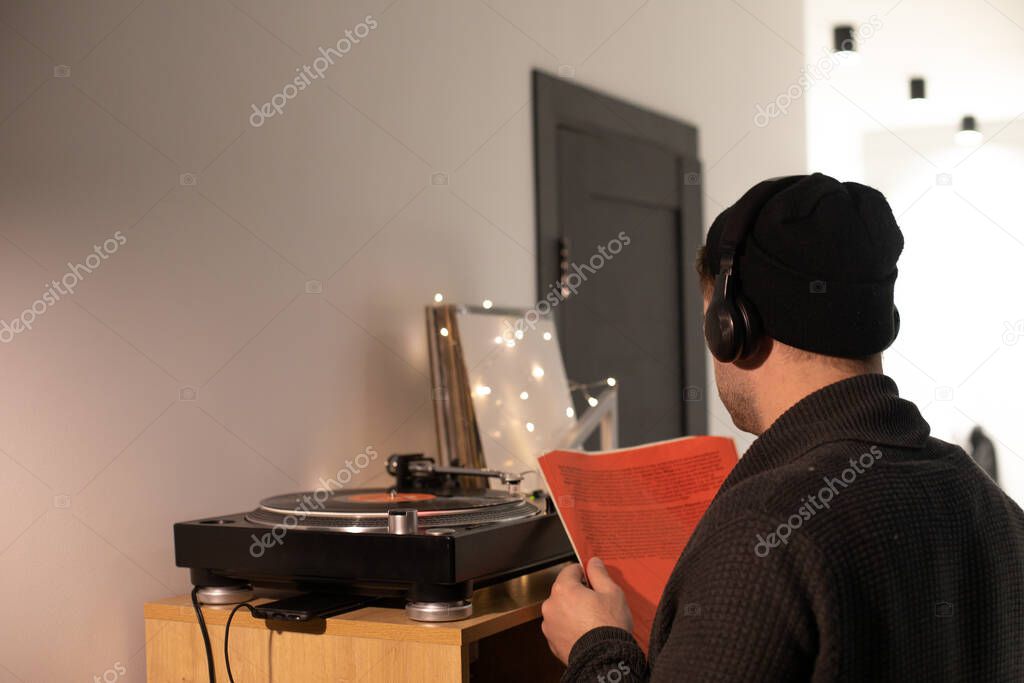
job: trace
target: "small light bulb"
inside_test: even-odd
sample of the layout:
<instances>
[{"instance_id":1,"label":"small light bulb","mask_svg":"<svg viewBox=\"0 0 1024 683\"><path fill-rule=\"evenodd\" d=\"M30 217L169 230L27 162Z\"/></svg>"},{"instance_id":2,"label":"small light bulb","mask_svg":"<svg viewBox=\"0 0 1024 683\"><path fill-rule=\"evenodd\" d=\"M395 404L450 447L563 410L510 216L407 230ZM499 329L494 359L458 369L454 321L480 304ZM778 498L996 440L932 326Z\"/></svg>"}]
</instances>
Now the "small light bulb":
<instances>
[{"instance_id":1,"label":"small light bulb","mask_svg":"<svg viewBox=\"0 0 1024 683\"><path fill-rule=\"evenodd\" d=\"M448 337L449 333L448 329L446 327L442 327L439 331L441 336L444 337Z\"/></svg>"},{"instance_id":2,"label":"small light bulb","mask_svg":"<svg viewBox=\"0 0 1024 683\"><path fill-rule=\"evenodd\" d=\"M433 298L436 303L441 303L444 299L444 297L442 293L438 292L439 293L435 293Z\"/></svg>"},{"instance_id":3,"label":"small light bulb","mask_svg":"<svg viewBox=\"0 0 1024 683\"><path fill-rule=\"evenodd\" d=\"M527 431L531 433L535 431L535 425L531 422L527 422L525 426Z\"/></svg>"},{"instance_id":4,"label":"small light bulb","mask_svg":"<svg viewBox=\"0 0 1024 683\"><path fill-rule=\"evenodd\" d=\"M575 416L575 412L573 408L571 407L567 407L565 411L565 413L568 418L572 418Z\"/></svg>"},{"instance_id":5,"label":"small light bulb","mask_svg":"<svg viewBox=\"0 0 1024 683\"><path fill-rule=\"evenodd\" d=\"M608 386L612 387L616 386L617 382L617 380L613 377L608 377L606 381Z\"/></svg>"},{"instance_id":6,"label":"small light bulb","mask_svg":"<svg viewBox=\"0 0 1024 683\"><path fill-rule=\"evenodd\" d=\"M516 346L516 344L515 340L510 340L505 341L505 343L508 348L512 348Z\"/></svg>"},{"instance_id":7,"label":"small light bulb","mask_svg":"<svg viewBox=\"0 0 1024 683\"><path fill-rule=\"evenodd\" d=\"M494 339L494 343L499 345L503 343L504 340L503 340L501 336L496 336Z\"/></svg>"},{"instance_id":8,"label":"small light bulb","mask_svg":"<svg viewBox=\"0 0 1024 683\"><path fill-rule=\"evenodd\" d=\"M587 401L591 408L592 407L596 407L599 403L598 399L592 396L588 397Z\"/></svg>"},{"instance_id":9,"label":"small light bulb","mask_svg":"<svg viewBox=\"0 0 1024 683\"><path fill-rule=\"evenodd\" d=\"M490 309L493 307L493 303L490 299L487 299L483 300L482 305L484 309Z\"/></svg>"},{"instance_id":10,"label":"small light bulb","mask_svg":"<svg viewBox=\"0 0 1024 683\"><path fill-rule=\"evenodd\" d=\"M516 330L514 334L515 338L519 340L522 340L525 336L523 331L521 330Z\"/></svg>"},{"instance_id":11,"label":"small light bulb","mask_svg":"<svg viewBox=\"0 0 1024 683\"><path fill-rule=\"evenodd\" d=\"M519 396L521 400L528 400L529 398L529 393L526 391L522 391Z\"/></svg>"},{"instance_id":12,"label":"small light bulb","mask_svg":"<svg viewBox=\"0 0 1024 683\"><path fill-rule=\"evenodd\" d=\"M537 379L543 378L544 374L544 369L539 366L534 366L532 370L532 376Z\"/></svg>"},{"instance_id":13,"label":"small light bulb","mask_svg":"<svg viewBox=\"0 0 1024 683\"><path fill-rule=\"evenodd\" d=\"M484 397L489 395L492 393L492 389L489 386L483 385L476 387L476 392L478 396Z\"/></svg>"},{"instance_id":14,"label":"small light bulb","mask_svg":"<svg viewBox=\"0 0 1024 683\"><path fill-rule=\"evenodd\" d=\"M542 336L545 341L549 341L553 338L550 332L544 332Z\"/></svg>"}]
</instances>

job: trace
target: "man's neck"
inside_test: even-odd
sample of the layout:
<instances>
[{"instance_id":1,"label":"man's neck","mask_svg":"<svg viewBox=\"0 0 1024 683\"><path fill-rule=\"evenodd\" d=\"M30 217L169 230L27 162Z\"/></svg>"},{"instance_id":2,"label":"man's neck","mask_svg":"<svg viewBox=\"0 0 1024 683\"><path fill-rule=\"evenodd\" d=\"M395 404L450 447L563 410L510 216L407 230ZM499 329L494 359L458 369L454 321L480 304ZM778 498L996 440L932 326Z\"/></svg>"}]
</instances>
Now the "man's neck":
<instances>
[{"instance_id":1,"label":"man's neck","mask_svg":"<svg viewBox=\"0 0 1024 683\"><path fill-rule=\"evenodd\" d=\"M882 373L881 363L869 365L858 371L827 366L810 368L779 367L777 372L778 376L760 384L764 389L758 392L757 400L760 428L757 434L759 435L769 428L781 415L798 402L809 395L823 388L840 381L865 374Z\"/></svg>"}]
</instances>

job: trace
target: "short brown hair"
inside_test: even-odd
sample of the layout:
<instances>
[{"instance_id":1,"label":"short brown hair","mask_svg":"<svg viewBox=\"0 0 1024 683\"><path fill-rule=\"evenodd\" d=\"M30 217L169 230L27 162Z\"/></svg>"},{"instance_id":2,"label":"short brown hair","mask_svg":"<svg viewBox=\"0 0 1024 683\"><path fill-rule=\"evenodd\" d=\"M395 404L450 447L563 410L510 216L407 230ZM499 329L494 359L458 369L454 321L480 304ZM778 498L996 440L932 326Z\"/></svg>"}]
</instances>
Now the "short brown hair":
<instances>
[{"instance_id":1,"label":"short brown hair","mask_svg":"<svg viewBox=\"0 0 1024 683\"><path fill-rule=\"evenodd\" d=\"M698 248L695 266L701 281L705 288L710 288L713 284L715 277L710 259L709 251L705 245Z\"/></svg>"}]
</instances>

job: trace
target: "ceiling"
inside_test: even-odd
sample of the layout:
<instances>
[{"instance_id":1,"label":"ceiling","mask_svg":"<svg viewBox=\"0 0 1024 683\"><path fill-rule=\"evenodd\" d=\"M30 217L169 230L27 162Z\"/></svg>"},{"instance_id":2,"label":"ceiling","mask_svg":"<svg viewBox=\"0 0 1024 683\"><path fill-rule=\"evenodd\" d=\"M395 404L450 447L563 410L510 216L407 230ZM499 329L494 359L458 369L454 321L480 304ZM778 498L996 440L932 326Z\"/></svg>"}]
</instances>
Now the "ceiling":
<instances>
[{"instance_id":1,"label":"ceiling","mask_svg":"<svg viewBox=\"0 0 1024 683\"><path fill-rule=\"evenodd\" d=\"M878 26L878 30L858 44L862 58L855 64L843 64L828 77L818 81L809 95L809 116L847 107L854 115L844 117L845 123L865 130L947 124L955 128L963 115L974 114L985 132L1024 114L1024 0L864 0L858 1L808 0L805 7L805 54L808 64L816 64L831 47L833 26L841 24ZM922 106L908 101L908 79L917 74L926 78L928 101Z\"/></svg>"}]
</instances>

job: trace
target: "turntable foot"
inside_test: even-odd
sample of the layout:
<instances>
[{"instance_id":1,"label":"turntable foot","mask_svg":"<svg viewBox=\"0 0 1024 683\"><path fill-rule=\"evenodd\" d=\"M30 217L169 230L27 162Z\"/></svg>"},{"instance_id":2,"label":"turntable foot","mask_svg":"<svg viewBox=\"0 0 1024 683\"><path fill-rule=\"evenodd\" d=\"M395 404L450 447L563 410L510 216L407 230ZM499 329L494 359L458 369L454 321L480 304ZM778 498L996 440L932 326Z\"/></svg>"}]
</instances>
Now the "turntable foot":
<instances>
[{"instance_id":1,"label":"turntable foot","mask_svg":"<svg viewBox=\"0 0 1024 683\"><path fill-rule=\"evenodd\" d=\"M229 605L250 601L254 596L254 592L250 584L236 586L207 586L199 589L196 596L200 603L207 605Z\"/></svg>"},{"instance_id":2,"label":"turntable foot","mask_svg":"<svg viewBox=\"0 0 1024 683\"><path fill-rule=\"evenodd\" d=\"M209 570L194 567L189 570L192 585L198 587L196 597L202 604L213 605L230 605L248 601L254 597L252 585L246 580L230 578L218 575Z\"/></svg>"},{"instance_id":3,"label":"turntable foot","mask_svg":"<svg viewBox=\"0 0 1024 683\"><path fill-rule=\"evenodd\" d=\"M450 602L407 602L405 608L406 614L410 619L427 622L440 622L461 620L472 616L473 611L471 600L459 600Z\"/></svg>"}]
</instances>

